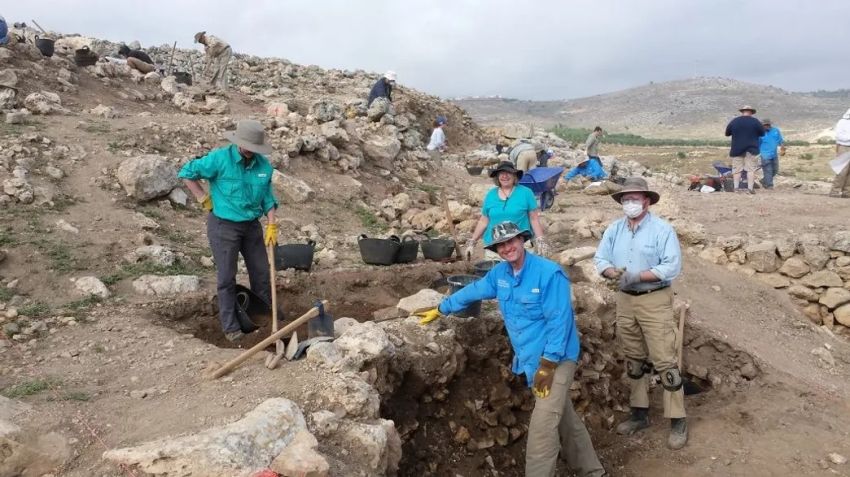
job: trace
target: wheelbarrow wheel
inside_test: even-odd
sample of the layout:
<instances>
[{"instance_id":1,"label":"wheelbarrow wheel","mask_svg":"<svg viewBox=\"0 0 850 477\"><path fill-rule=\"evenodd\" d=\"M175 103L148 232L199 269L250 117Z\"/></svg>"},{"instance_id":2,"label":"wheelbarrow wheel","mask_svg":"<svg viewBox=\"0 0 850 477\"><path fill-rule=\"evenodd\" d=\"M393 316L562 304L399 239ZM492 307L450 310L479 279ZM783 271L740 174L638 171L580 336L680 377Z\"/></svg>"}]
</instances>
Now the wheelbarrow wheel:
<instances>
[{"instance_id":1,"label":"wheelbarrow wheel","mask_svg":"<svg viewBox=\"0 0 850 477\"><path fill-rule=\"evenodd\" d=\"M542 193L540 200L541 204L541 210L546 210L550 208L554 203L554 192L550 191L546 191Z\"/></svg>"}]
</instances>

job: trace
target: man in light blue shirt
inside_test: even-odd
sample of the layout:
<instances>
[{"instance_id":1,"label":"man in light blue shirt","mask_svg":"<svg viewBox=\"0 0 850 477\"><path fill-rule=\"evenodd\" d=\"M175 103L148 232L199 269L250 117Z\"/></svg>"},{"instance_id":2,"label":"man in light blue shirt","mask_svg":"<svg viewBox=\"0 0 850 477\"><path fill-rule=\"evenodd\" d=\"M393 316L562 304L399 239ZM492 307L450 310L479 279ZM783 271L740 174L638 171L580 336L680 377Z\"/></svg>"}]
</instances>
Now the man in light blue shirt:
<instances>
[{"instance_id":1,"label":"man in light blue shirt","mask_svg":"<svg viewBox=\"0 0 850 477\"><path fill-rule=\"evenodd\" d=\"M649 380L648 372L654 367L660 376L663 389L664 417L671 419L671 430L667 444L672 449L680 449L686 444L688 435L681 375L678 366L676 339L677 327L672 306L673 293L670 285L681 271L681 252L677 236L671 225L649 212L649 206L658 202L660 195L649 188L644 178L637 177L626 178L623 189L611 196L622 206L625 216L611 224L604 233L595 256L597 271L608 280L618 280L620 291L617 295L616 327L626 359L627 373L631 383L631 417L617 426L617 433L630 435L649 426L648 414L649 402L648 394Z\"/></svg>"},{"instance_id":2,"label":"man in light blue shirt","mask_svg":"<svg viewBox=\"0 0 850 477\"><path fill-rule=\"evenodd\" d=\"M514 354L512 370L517 375L524 374L537 399L529 424L525 476L554 476L558 453L562 452L569 465L581 476L607 476L598 459L586 428L574 410L569 392L580 353L579 335L575 324L568 278L558 264L525 250L523 243L531 238L531 231L519 228L514 222L502 222L493 227L492 240L487 248L498 253L504 261L497 264L481 279L465 287L443 300L437 308L421 313L421 323L426 324L442 315L460 311L475 301L497 298ZM559 434L565 444L562 448Z\"/></svg>"},{"instance_id":3,"label":"man in light blue shirt","mask_svg":"<svg viewBox=\"0 0 850 477\"><path fill-rule=\"evenodd\" d=\"M765 132L764 136L760 137L760 153L763 176L762 185L765 189L772 189L774 185L773 180L774 176L778 173L779 169L778 165L779 155L784 155L785 148L784 143L784 139L779 128L773 127L771 119L764 119L762 122Z\"/></svg>"}]
</instances>

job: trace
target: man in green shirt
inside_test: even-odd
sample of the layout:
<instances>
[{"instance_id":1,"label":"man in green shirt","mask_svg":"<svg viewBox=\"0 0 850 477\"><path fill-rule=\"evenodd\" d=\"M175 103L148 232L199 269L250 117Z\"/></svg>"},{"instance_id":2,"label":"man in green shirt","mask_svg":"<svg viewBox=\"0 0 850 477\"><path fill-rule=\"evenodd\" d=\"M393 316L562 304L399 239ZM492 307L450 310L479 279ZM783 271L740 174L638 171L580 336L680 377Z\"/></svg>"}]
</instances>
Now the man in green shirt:
<instances>
[{"instance_id":1,"label":"man in green shirt","mask_svg":"<svg viewBox=\"0 0 850 477\"><path fill-rule=\"evenodd\" d=\"M225 132L225 138L233 144L210 151L207 155L188 162L178 174L203 208L210 212L207 221L207 234L217 269L217 285L220 319L225 336L231 343L243 337L236 314L236 277L238 256L241 252L247 268L251 290L271 304L270 274L266 247L277 243L277 227L275 221L275 211L278 205L273 193L271 180L274 169L264 155L270 153L272 149L261 123L251 120L243 120L238 123L235 131ZM265 237L258 218L267 216ZM205 192L200 183L201 178L209 183L209 193Z\"/></svg>"},{"instance_id":2,"label":"man in green shirt","mask_svg":"<svg viewBox=\"0 0 850 477\"><path fill-rule=\"evenodd\" d=\"M586 141L586 149L585 151L588 158L596 161L600 168L603 167L599 155L599 145L600 141L599 139L604 133L603 129L599 126L596 126L592 132L591 132Z\"/></svg>"}]
</instances>

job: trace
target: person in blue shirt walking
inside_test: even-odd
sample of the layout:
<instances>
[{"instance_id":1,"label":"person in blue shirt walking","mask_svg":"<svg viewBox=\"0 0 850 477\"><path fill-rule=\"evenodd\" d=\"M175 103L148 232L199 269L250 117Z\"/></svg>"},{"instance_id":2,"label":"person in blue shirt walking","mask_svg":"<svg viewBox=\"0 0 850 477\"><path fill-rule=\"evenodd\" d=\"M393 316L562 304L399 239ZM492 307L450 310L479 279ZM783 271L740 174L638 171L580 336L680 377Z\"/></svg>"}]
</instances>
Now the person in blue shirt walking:
<instances>
[{"instance_id":1,"label":"person in blue shirt walking","mask_svg":"<svg viewBox=\"0 0 850 477\"><path fill-rule=\"evenodd\" d=\"M577 176L582 176L594 181L598 181L606 178L607 174L598 162L588 157L586 157L574 167L566 174L565 179L568 181Z\"/></svg>"},{"instance_id":2,"label":"person in blue shirt walking","mask_svg":"<svg viewBox=\"0 0 850 477\"><path fill-rule=\"evenodd\" d=\"M525 250L523 243L531 238L531 232L511 222L501 222L493 228L491 241L487 248L498 253L504 261L497 264L482 278L444 299L437 308L420 313L420 323L426 324L441 316L460 311L475 301L497 298L514 355L511 371L518 375L524 375L536 398L528 430L525 475L529 477L553 477L559 452L563 453L568 464L582 476L607 476L597 456L586 428L574 410L569 392L579 357L580 345L572 307L569 279L558 264Z\"/></svg>"},{"instance_id":3,"label":"person in blue shirt walking","mask_svg":"<svg viewBox=\"0 0 850 477\"><path fill-rule=\"evenodd\" d=\"M785 153L784 139L778 127L773 127L771 119L764 119L762 122L765 133L760 139L759 146L763 175L762 186L768 190L773 189L774 184L773 179L779 170L779 157Z\"/></svg>"},{"instance_id":4,"label":"person in blue shirt walking","mask_svg":"<svg viewBox=\"0 0 850 477\"><path fill-rule=\"evenodd\" d=\"M236 279L238 256L242 254L248 272L251 290L267 303L271 304L270 272L266 247L277 243L277 230L275 213L278 203L273 194L271 181L274 170L264 155L273 151L261 123L251 120L243 120L238 123L235 131L226 132L225 137L233 144L211 151L206 155L185 164L178 175L205 210L209 212L207 223L207 233L217 270L217 286L220 320L225 337L233 343L245 336L240 328L236 313ZM267 216L265 236L258 218ZM209 183L209 193L205 192L200 183L201 178Z\"/></svg>"},{"instance_id":5,"label":"person in blue shirt walking","mask_svg":"<svg viewBox=\"0 0 850 477\"><path fill-rule=\"evenodd\" d=\"M373 86L370 91L367 102L367 106L370 106L374 100L381 97L385 98L392 103L392 94L397 78L395 71L387 71L384 76L379 79Z\"/></svg>"},{"instance_id":6,"label":"person in blue shirt walking","mask_svg":"<svg viewBox=\"0 0 850 477\"><path fill-rule=\"evenodd\" d=\"M630 405L632 409L629 419L617 425L617 433L630 435L649 426L648 413L649 372L653 366L660 376L663 389L664 417L671 420L671 430L667 443L671 449L680 449L687 443L688 433L684 404L683 383L678 365L676 340L677 325L672 306L673 295L671 284L681 271L681 251L676 233L670 224L649 212L649 206L658 202L660 194L650 190L645 179L638 177L626 178L622 191L612 194L613 199L621 204L625 217L613 222L605 231L595 254L596 269L604 278L619 282L619 292L616 299L616 329L626 360L626 367L631 386Z\"/></svg>"}]
</instances>

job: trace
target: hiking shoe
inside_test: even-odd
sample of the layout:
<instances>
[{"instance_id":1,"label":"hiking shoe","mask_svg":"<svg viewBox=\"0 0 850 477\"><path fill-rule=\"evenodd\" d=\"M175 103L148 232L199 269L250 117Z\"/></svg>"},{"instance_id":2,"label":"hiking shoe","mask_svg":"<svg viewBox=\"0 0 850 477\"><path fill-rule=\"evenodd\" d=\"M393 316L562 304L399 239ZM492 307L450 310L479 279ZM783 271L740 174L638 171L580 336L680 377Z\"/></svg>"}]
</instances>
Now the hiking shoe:
<instances>
[{"instance_id":1,"label":"hiking shoe","mask_svg":"<svg viewBox=\"0 0 850 477\"><path fill-rule=\"evenodd\" d=\"M631 414L628 420L622 422L616 427L616 432L621 435L631 435L645 428L649 427L648 412L648 408L631 408Z\"/></svg>"},{"instance_id":2,"label":"hiking shoe","mask_svg":"<svg viewBox=\"0 0 850 477\"><path fill-rule=\"evenodd\" d=\"M235 330L237 331L229 332L225 332L225 337L228 341L232 343L237 341L243 338L246 335L240 330Z\"/></svg>"},{"instance_id":3,"label":"hiking shoe","mask_svg":"<svg viewBox=\"0 0 850 477\"><path fill-rule=\"evenodd\" d=\"M753 189L747 189L747 194L751 195L755 195L755 190Z\"/></svg>"},{"instance_id":4,"label":"hiking shoe","mask_svg":"<svg viewBox=\"0 0 850 477\"><path fill-rule=\"evenodd\" d=\"M683 448L686 444L688 440L688 428L686 418L675 418L671 420L671 429L667 444L670 449L675 450Z\"/></svg>"}]
</instances>

